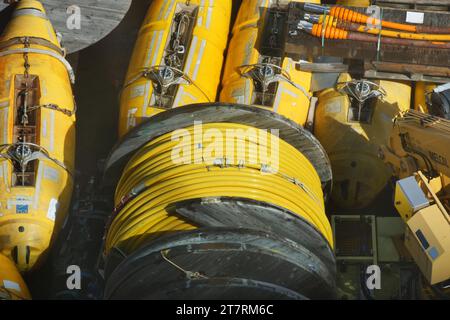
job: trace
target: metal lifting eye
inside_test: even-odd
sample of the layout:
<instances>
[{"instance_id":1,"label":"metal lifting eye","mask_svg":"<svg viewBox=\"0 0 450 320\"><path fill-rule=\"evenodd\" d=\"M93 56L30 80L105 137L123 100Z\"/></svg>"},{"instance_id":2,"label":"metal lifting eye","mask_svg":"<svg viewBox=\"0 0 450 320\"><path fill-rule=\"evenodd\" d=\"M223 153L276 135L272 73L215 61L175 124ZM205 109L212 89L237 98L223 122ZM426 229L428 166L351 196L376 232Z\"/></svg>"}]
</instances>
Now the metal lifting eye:
<instances>
[{"instance_id":1,"label":"metal lifting eye","mask_svg":"<svg viewBox=\"0 0 450 320\"><path fill-rule=\"evenodd\" d=\"M21 144L17 146L15 150L15 156L22 161L31 157L32 153L31 147L25 144Z\"/></svg>"},{"instance_id":2,"label":"metal lifting eye","mask_svg":"<svg viewBox=\"0 0 450 320\"><path fill-rule=\"evenodd\" d=\"M166 67L162 67L159 71L159 75L164 81L168 81L173 80L174 76L174 71L170 68Z\"/></svg>"},{"instance_id":3,"label":"metal lifting eye","mask_svg":"<svg viewBox=\"0 0 450 320\"><path fill-rule=\"evenodd\" d=\"M360 82L355 86L356 92L359 96L364 97L368 96L371 90L370 85L366 82Z\"/></svg>"},{"instance_id":4,"label":"metal lifting eye","mask_svg":"<svg viewBox=\"0 0 450 320\"><path fill-rule=\"evenodd\" d=\"M269 66L265 65L259 68L259 73L262 77L266 78L270 78L274 76L275 74L275 72L273 68Z\"/></svg>"},{"instance_id":5,"label":"metal lifting eye","mask_svg":"<svg viewBox=\"0 0 450 320\"><path fill-rule=\"evenodd\" d=\"M365 102L368 98L379 98L385 96L386 94L385 90L377 84L373 82L369 81L362 79L364 80L355 80L347 82L337 84L337 89L341 92L350 95L354 98L361 103Z\"/></svg>"},{"instance_id":6,"label":"metal lifting eye","mask_svg":"<svg viewBox=\"0 0 450 320\"><path fill-rule=\"evenodd\" d=\"M8 144L0 145L0 158L6 159L14 163L15 162L19 164L23 171L30 161L39 160L43 159L52 161L56 164L64 169L71 175L73 175L66 166L65 164L54 158L50 157L49 152L42 147L36 144L30 143L21 142L13 144Z\"/></svg>"},{"instance_id":7,"label":"metal lifting eye","mask_svg":"<svg viewBox=\"0 0 450 320\"><path fill-rule=\"evenodd\" d=\"M277 65L270 63L258 63L260 64L244 65L240 66L238 69L241 75L241 76L249 78L261 84L263 93L267 92L269 84L276 82L281 82L283 81L288 83L294 87L302 91L306 97L311 98L311 96L307 90L300 85L292 81L290 76L288 72L281 67Z\"/></svg>"}]
</instances>

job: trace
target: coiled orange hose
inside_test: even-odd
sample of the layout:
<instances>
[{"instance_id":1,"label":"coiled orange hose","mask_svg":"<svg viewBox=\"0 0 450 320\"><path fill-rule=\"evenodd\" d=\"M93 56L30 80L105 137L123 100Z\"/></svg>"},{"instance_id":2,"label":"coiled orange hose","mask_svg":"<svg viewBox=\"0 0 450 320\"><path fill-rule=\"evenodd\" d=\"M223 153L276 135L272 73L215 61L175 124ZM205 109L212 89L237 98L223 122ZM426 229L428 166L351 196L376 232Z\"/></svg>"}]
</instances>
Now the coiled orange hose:
<instances>
[{"instance_id":1,"label":"coiled orange hose","mask_svg":"<svg viewBox=\"0 0 450 320\"><path fill-rule=\"evenodd\" d=\"M338 32L332 29L328 29L331 27L341 30L352 31L373 35L387 37L398 39L416 40L425 41L435 41L446 42L450 41L450 35L442 34L425 34L409 33L397 31L387 30L381 30L377 28L367 28L366 26L351 22L342 20L338 18L330 16L321 16L319 24L321 27L324 22L325 24L326 33L325 35L327 39L348 39L350 34L345 33L345 38L327 37L328 34L336 33L340 36L344 35L342 32ZM319 35L313 34L317 36L322 36L322 32Z\"/></svg>"},{"instance_id":2,"label":"coiled orange hose","mask_svg":"<svg viewBox=\"0 0 450 320\"><path fill-rule=\"evenodd\" d=\"M367 24L378 25L381 23L381 27L387 28L405 31L414 33L417 32L416 26L380 20L380 19L373 18L355 11L342 7L336 6L330 9L329 15L336 18L344 20L349 22L353 22L363 24Z\"/></svg>"},{"instance_id":3,"label":"coiled orange hose","mask_svg":"<svg viewBox=\"0 0 450 320\"><path fill-rule=\"evenodd\" d=\"M336 28L331 25L327 24L324 28L322 24L314 24L312 29L312 33L313 35L318 37L322 37L324 31L324 37L327 39L348 39L348 32L345 30Z\"/></svg>"}]
</instances>

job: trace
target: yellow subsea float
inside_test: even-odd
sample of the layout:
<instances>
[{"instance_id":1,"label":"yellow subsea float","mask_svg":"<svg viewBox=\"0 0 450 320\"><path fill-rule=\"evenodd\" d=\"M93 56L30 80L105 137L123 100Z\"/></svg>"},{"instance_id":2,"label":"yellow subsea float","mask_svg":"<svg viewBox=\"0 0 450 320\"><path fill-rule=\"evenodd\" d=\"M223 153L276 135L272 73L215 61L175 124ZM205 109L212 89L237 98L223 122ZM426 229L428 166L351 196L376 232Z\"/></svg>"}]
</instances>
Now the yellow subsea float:
<instances>
[{"instance_id":1,"label":"yellow subsea float","mask_svg":"<svg viewBox=\"0 0 450 320\"><path fill-rule=\"evenodd\" d=\"M293 60L284 54L284 26L287 18L278 14L276 10L277 6L285 5L290 1L260 0L250 0L242 2L232 33L232 38L229 46L226 64L223 77L220 101L250 105L256 105L275 112L284 116L303 126L306 122L312 94L310 91L312 74L308 72L304 72L297 69ZM306 1L313 3L320 3L320 1Z\"/></svg>"},{"instance_id":2,"label":"yellow subsea float","mask_svg":"<svg viewBox=\"0 0 450 320\"><path fill-rule=\"evenodd\" d=\"M171 0L169 1L153 1L138 35L121 96L119 131L120 136L124 135L128 130L141 122L143 118L147 118L165 110L189 104L215 101L223 62L224 50L227 44L232 2L225 0Z\"/></svg>"},{"instance_id":3,"label":"yellow subsea float","mask_svg":"<svg viewBox=\"0 0 450 320\"><path fill-rule=\"evenodd\" d=\"M54 30L41 3L33 0L22 0L17 5L10 22L0 38L0 252L9 257L16 263L20 271L27 271L33 268L41 259L64 221L71 197L73 178L75 139L75 106L71 88L73 73L64 55Z\"/></svg>"},{"instance_id":4,"label":"yellow subsea float","mask_svg":"<svg viewBox=\"0 0 450 320\"><path fill-rule=\"evenodd\" d=\"M148 118L123 137L107 159L105 178L116 186L115 208L108 225L104 245L106 286L104 298L113 299L266 299L283 298L294 299L334 297L335 277L335 262L331 227L325 212L324 191L331 182L331 169L325 152L316 139L300 125L309 108L308 92L292 81L291 75L274 64L262 62L261 69L258 65L249 72L274 71L280 85L279 106L297 122L272 111L272 107L260 107L223 103L207 103L186 105L180 108L149 108ZM254 25L258 23L260 9L276 3L267 1L243 1L235 31L252 30L254 36L258 34L257 26L239 29L240 21L247 21L246 15L255 16ZM201 92L213 92L220 77L220 66L213 66L219 68L196 78L199 88L187 86L201 98ZM216 37L214 30L221 36L227 34L224 21L212 19L209 32L202 33L205 38ZM234 49L229 52L227 67L233 70L233 58L242 59L239 36L235 32ZM226 1L210 1L212 11L222 12ZM208 56L197 61L199 70L211 69ZM284 90L294 90L298 100L292 99L285 105ZM157 0L150 11L150 16L165 9ZM133 106L126 89L122 98L122 106ZM249 79L238 75L232 85L241 86ZM177 25L176 14L165 25L172 29ZM129 119L122 113L122 133L126 130ZM199 16L194 24L205 23L205 16ZM299 107L290 113L287 109L297 102ZM220 58L226 44L216 51ZM271 9L266 14L272 18L275 12ZM141 79L142 85L149 79ZM243 103L251 102L237 99Z\"/></svg>"},{"instance_id":5,"label":"yellow subsea float","mask_svg":"<svg viewBox=\"0 0 450 320\"><path fill-rule=\"evenodd\" d=\"M326 150L330 159L333 170L333 187L332 198L335 203L343 208L360 208L369 205L386 185L391 175L390 170L378 156L379 147L388 141L393 125L393 119L399 112L409 110L411 103L411 87L407 83L379 80L373 82L365 80L355 81L347 74L343 74L339 78L337 88L326 89L320 93L315 115L314 133Z\"/></svg>"},{"instance_id":6,"label":"yellow subsea float","mask_svg":"<svg viewBox=\"0 0 450 320\"><path fill-rule=\"evenodd\" d=\"M0 253L0 300L27 300L31 299L29 291L22 277L18 271L14 262L5 256Z\"/></svg>"}]
</instances>

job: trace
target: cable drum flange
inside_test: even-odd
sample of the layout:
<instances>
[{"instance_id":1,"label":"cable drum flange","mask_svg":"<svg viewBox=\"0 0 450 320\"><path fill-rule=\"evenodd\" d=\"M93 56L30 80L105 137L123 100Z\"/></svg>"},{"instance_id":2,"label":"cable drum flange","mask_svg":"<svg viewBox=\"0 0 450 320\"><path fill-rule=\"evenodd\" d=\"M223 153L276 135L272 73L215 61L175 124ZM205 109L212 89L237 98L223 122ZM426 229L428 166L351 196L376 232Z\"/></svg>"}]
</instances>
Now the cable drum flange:
<instances>
[{"instance_id":1,"label":"cable drum flange","mask_svg":"<svg viewBox=\"0 0 450 320\"><path fill-rule=\"evenodd\" d=\"M321 232L299 215L279 206L274 205L269 203L246 198L228 197L221 197L219 198L206 198L186 200L174 204L170 211L194 223L206 228L215 227L227 227L232 226L246 229L263 231L294 242L301 244L319 258L331 269L335 266L335 257L333 251L328 242Z\"/></svg>"},{"instance_id":2,"label":"cable drum flange","mask_svg":"<svg viewBox=\"0 0 450 320\"><path fill-rule=\"evenodd\" d=\"M331 299L335 297L335 271L303 246L266 232L237 228L205 228L164 236L143 246L128 256L116 260L117 267L111 268L107 260L105 298L110 299L140 299L144 298L173 299L179 298L188 299L216 299L225 297L237 299L245 299L251 297L259 297L269 299Z\"/></svg>"},{"instance_id":3,"label":"cable drum flange","mask_svg":"<svg viewBox=\"0 0 450 320\"><path fill-rule=\"evenodd\" d=\"M147 119L124 136L118 144L114 147L105 164L103 181L106 186L115 186L125 165L137 150L148 142L160 136L176 130L185 128L193 125L195 121L200 121L204 124L211 123L234 123L251 126L262 130L278 129L280 138L300 151L312 164L320 177L325 197L331 192L332 176L330 161L324 149L316 138L308 131L296 123L283 116L269 110L245 105L221 103L208 103L204 104L194 104L180 108L171 109Z\"/></svg>"}]
</instances>

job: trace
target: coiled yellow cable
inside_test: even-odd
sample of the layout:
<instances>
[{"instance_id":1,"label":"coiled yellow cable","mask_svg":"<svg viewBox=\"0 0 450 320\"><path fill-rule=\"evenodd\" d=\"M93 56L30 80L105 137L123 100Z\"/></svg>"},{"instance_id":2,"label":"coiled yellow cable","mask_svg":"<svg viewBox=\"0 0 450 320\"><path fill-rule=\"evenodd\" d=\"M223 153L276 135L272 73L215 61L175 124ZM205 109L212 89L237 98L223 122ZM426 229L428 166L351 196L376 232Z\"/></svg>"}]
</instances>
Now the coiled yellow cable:
<instances>
[{"instance_id":1,"label":"coiled yellow cable","mask_svg":"<svg viewBox=\"0 0 450 320\"><path fill-rule=\"evenodd\" d=\"M213 141L221 146L222 151L210 158L201 158L199 162L195 157L195 148L204 150L210 141L199 145L195 139L183 139L176 141L171 132L149 142L138 151L129 162L124 170L116 191L115 202L118 207L123 199L128 199L114 217L107 233L105 250L106 255L115 246L126 252L131 252L138 248L143 242L168 232L197 229L197 227L181 217L168 212L168 206L184 200L212 197L240 197L265 202L285 208L297 214L314 226L328 241L333 246L331 227L325 213L321 181L314 167L302 153L286 142L271 134L262 130L243 125L230 123L212 123L201 126L204 133L212 130L221 135ZM257 133L259 137L268 136L262 142L246 136L237 138L226 134L231 130L250 130ZM273 156L269 150L277 150L278 170L270 163L266 163L259 151L266 147L269 160ZM173 153L187 148L192 151L185 159L186 163L173 162ZM235 159L227 159L226 147L236 142ZM193 126L183 130L193 138L197 129ZM245 155L246 163L237 159L239 155ZM267 172L268 167L272 168L272 173ZM217 159L225 160L218 164Z\"/></svg>"}]
</instances>

